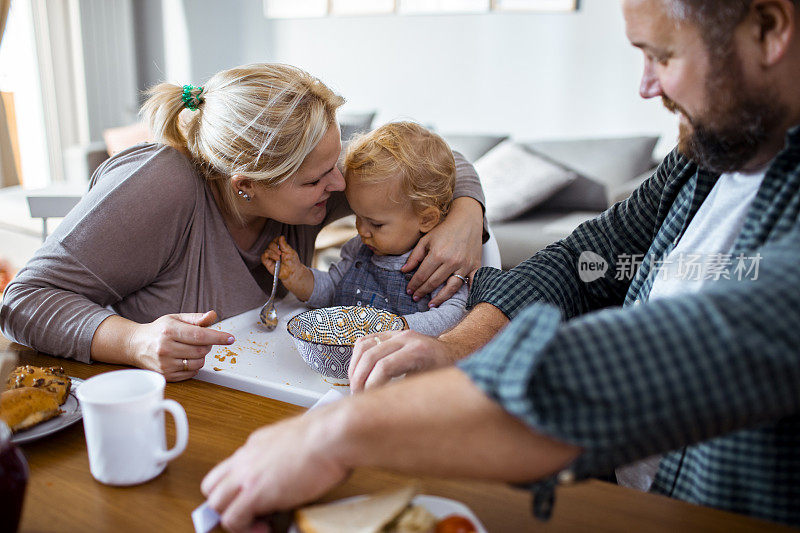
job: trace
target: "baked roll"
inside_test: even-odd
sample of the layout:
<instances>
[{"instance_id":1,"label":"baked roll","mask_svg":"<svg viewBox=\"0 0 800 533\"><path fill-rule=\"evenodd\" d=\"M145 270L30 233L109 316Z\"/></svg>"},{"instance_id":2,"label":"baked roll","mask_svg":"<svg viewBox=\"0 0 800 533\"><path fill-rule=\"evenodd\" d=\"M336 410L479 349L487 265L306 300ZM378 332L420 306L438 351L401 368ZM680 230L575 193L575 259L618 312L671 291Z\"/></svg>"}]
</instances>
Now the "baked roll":
<instances>
[{"instance_id":1,"label":"baked roll","mask_svg":"<svg viewBox=\"0 0 800 533\"><path fill-rule=\"evenodd\" d=\"M57 416L61 413L60 407L56 397L53 393L41 388L27 387L20 387L5 391L0 394L0 418L6 423L13 433L26 429Z\"/></svg>"},{"instance_id":2,"label":"baked roll","mask_svg":"<svg viewBox=\"0 0 800 533\"><path fill-rule=\"evenodd\" d=\"M72 382L61 367L49 367L47 368L28 365L17 367L8 378L7 389L13 389L23 387L29 387L40 388L54 394L59 405L63 405L66 401L70 392Z\"/></svg>"}]
</instances>

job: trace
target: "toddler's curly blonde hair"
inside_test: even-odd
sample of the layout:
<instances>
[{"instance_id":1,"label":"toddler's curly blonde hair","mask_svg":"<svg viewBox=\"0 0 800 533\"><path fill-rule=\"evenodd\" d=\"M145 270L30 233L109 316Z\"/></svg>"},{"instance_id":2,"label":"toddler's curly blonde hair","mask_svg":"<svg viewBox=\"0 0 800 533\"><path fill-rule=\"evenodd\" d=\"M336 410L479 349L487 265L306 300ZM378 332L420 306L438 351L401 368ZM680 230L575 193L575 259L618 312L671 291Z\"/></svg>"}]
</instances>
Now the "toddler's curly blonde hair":
<instances>
[{"instance_id":1,"label":"toddler's curly blonde hair","mask_svg":"<svg viewBox=\"0 0 800 533\"><path fill-rule=\"evenodd\" d=\"M435 207L443 217L450 208L455 186L456 169L453 154L446 142L438 135L413 122L392 122L353 139L348 147L344 163L344 174L347 185L362 183L378 183L393 179L399 179L399 192L409 201L417 214L430 207Z\"/></svg>"}]
</instances>

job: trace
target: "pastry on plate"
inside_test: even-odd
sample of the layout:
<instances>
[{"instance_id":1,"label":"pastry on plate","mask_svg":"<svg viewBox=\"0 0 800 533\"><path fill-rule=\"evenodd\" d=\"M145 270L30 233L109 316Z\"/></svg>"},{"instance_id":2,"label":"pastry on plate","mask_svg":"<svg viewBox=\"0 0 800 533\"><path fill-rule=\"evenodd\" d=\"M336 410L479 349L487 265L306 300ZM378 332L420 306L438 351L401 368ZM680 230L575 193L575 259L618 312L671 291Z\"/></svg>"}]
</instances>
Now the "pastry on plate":
<instances>
[{"instance_id":1,"label":"pastry on plate","mask_svg":"<svg viewBox=\"0 0 800 533\"><path fill-rule=\"evenodd\" d=\"M55 394L44 389L32 387L18 387L0 393L0 417L14 433L28 428L57 416L62 412Z\"/></svg>"},{"instance_id":2,"label":"pastry on plate","mask_svg":"<svg viewBox=\"0 0 800 533\"><path fill-rule=\"evenodd\" d=\"M62 367L39 367L31 365L26 365L17 367L8 378L7 389L13 389L23 387L32 387L42 389L54 394L59 405L63 405L67 400L71 387L71 381L64 371Z\"/></svg>"}]
</instances>

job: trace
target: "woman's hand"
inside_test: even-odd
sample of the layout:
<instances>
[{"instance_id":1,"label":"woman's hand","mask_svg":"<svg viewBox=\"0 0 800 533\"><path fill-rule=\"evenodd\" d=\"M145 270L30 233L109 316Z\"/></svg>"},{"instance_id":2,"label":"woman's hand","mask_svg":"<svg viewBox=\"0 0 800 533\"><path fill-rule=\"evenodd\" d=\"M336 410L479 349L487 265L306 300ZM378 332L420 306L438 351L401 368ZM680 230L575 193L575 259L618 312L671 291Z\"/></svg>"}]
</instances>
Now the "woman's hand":
<instances>
[{"instance_id":1,"label":"woman's hand","mask_svg":"<svg viewBox=\"0 0 800 533\"><path fill-rule=\"evenodd\" d=\"M456 346L411 330L370 334L358 339L355 344L348 371L351 391L355 393L385 384L392 379L403 375L450 365L463 356L462 351Z\"/></svg>"},{"instance_id":2,"label":"woman's hand","mask_svg":"<svg viewBox=\"0 0 800 533\"><path fill-rule=\"evenodd\" d=\"M284 236L279 236L272 241L261 257L262 263L273 276L276 262L280 258L281 264L279 279L284 283L285 287L302 301L307 301L313 292L314 284L313 274L309 268L302 263L297 253L287 242Z\"/></svg>"},{"instance_id":3,"label":"woman's hand","mask_svg":"<svg viewBox=\"0 0 800 533\"><path fill-rule=\"evenodd\" d=\"M136 324L127 341L131 364L163 374L168 381L179 381L193 378L204 365L205 357L215 344L226 345L234 343L234 337L227 333L206 328L215 322L217 317L213 310L205 313L185 313L165 315L148 324Z\"/></svg>"},{"instance_id":4,"label":"woman's hand","mask_svg":"<svg viewBox=\"0 0 800 533\"><path fill-rule=\"evenodd\" d=\"M214 468L202 480L201 489L211 507L221 515L223 527L229 531L251 531L257 517L276 511L287 510L317 498L345 479L349 471L337 457L337 446L329 443L338 430L324 427L327 418L334 418L329 409L321 408L305 415L262 428L251 434L244 446Z\"/></svg>"},{"instance_id":5,"label":"woman's hand","mask_svg":"<svg viewBox=\"0 0 800 533\"><path fill-rule=\"evenodd\" d=\"M481 205L475 200L467 196L455 199L450 211L445 219L432 230L421 238L401 270L405 273L419 267L407 286L409 294L413 293L415 301L430 293L446 281L446 285L430 302L430 307L435 307L448 299L460 289L464 281L452 274L456 274L468 278L481 266L483 223L483 215Z\"/></svg>"}]
</instances>

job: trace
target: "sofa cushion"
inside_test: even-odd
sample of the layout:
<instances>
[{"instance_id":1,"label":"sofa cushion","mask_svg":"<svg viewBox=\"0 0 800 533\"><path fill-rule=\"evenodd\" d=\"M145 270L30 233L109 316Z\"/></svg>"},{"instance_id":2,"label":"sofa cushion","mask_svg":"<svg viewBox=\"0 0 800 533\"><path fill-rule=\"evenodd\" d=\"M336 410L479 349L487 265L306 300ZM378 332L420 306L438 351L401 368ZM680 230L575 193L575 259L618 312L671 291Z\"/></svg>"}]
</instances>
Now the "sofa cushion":
<instances>
[{"instance_id":1,"label":"sofa cushion","mask_svg":"<svg viewBox=\"0 0 800 533\"><path fill-rule=\"evenodd\" d=\"M525 147L532 151L543 155L568 167L587 177L608 185L617 185L636 177L653 166L653 150L658 140L658 136L641 136L639 137L583 139L555 141L541 141L524 143Z\"/></svg>"},{"instance_id":2,"label":"sofa cushion","mask_svg":"<svg viewBox=\"0 0 800 533\"><path fill-rule=\"evenodd\" d=\"M580 224L597 216L598 212L582 212L560 213L546 212L537 214L528 218L511 220L500 224L492 224L492 230L497 240L500 251L502 268L509 269L532 256L537 252L547 246L568 236Z\"/></svg>"},{"instance_id":3,"label":"sofa cushion","mask_svg":"<svg viewBox=\"0 0 800 533\"><path fill-rule=\"evenodd\" d=\"M508 135L480 135L460 134L442 135L442 136L452 150L461 153L469 162L474 162L504 140L508 139Z\"/></svg>"},{"instance_id":4,"label":"sofa cushion","mask_svg":"<svg viewBox=\"0 0 800 533\"><path fill-rule=\"evenodd\" d=\"M589 210L604 211L608 206L608 191L606 185L592 179L579 175L575 180L549 198L543 207L550 211L558 211Z\"/></svg>"},{"instance_id":5,"label":"sofa cushion","mask_svg":"<svg viewBox=\"0 0 800 533\"><path fill-rule=\"evenodd\" d=\"M534 152L547 157L577 172L588 179L598 182L605 188L606 198L604 206L599 205L597 196L590 186L584 182L574 183L570 190L562 191L561 198L555 198L563 209L596 209L606 207L609 203L610 192L654 166L652 152L658 140L658 136L640 136L638 137L582 139L570 140L526 142L524 146Z\"/></svg>"},{"instance_id":6,"label":"sofa cushion","mask_svg":"<svg viewBox=\"0 0 800 533\"><path fill-rule=\"evenodd\" d=\"M475 168L481 178L485 196L486 216L490 222L494 222L511 219L527 211L546 200L556 192L577 178L578 174L529 151L510 140L506 140L494 147L474 163Z\"/></svg>"}]
</instances>

